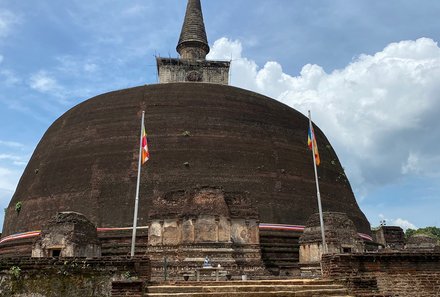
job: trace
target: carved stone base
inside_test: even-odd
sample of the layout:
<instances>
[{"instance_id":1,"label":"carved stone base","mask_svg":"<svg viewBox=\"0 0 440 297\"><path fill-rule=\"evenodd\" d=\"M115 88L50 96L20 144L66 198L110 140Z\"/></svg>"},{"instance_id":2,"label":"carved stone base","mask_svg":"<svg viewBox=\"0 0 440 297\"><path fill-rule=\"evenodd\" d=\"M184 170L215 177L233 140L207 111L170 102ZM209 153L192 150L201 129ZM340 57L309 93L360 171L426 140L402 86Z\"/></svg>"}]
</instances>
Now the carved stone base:
<instances>
[{"instance_id":1,"label":"carved stone base","mask_svg":"<svg viewBox=\"0 0 440 297\"><path fill-rule=\"evenodd\" d=\"M231 243L200 243L196 245L162 246L149 246L147 254L151 261L153 279L162 280L165 278L165 264L166 262L167 279L183 280L183 275L188 273L194 272L196 268L202 267L206 256L210 258L213 267L221 266L223 271L234 277L240 277L244 274L251 278L254 277L267 275L264 265L261 259L261 254L259 245L234 245ZM210 279L212 278L206 275L201 278Z\"/></svg>"}]
</instances>

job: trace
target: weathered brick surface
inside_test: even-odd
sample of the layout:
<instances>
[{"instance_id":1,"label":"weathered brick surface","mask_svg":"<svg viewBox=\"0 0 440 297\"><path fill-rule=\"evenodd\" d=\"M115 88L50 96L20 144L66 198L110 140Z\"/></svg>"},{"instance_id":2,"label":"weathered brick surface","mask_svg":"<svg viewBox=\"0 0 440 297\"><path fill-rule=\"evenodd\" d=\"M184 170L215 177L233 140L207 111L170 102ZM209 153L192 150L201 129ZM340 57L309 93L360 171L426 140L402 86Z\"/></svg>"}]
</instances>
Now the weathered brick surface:
<instances>
[{"instance_id":1,"label":"weathered brick surface","mask_svg":"<svg viewBox=\"0 0 440 297\"><path fill-rule=\"evenodd\" d=\"M48 129L29 162L6 213L2 236L39 229L57 212L69 209L82 213L99 227L123 227L132 225L134 200L136 188L137 136L140 109L145 109L152 157L141 177L142 201L139 206L139 226L147 225L147 215L152 208L153 201L160 195L175 190L185 190L200 186L222 187L227 192L249 192L252 203L258 210L261 222L288 224L304 224L310 215L316 212L316 207L309 198L316 190L313 179L313 165L306 144L307 118L298 112L276 101L255 93L225 85L204 83L170 83L144 86L108 93L84 102L65 113ZM369 233L370 225L357 205L349 183L342 176L343 170L333 149L323 133L316 127L317 140L323 148L320 152L323 161L320 167L320 184L323 195L322 199L326 210L346 212L359 232ZM13 209L19 200L24 204L18 216ZM189 131L190 136L185 136L184 131ZM67 171L69 175L58 174ZM35 168L40 169L36 175Z\"/></svg>"},{"instance_id":2,"label":"weathered brick surface","mask_svg":"<svg viewBox=\"0 0 440 297\"><path fill-rule=\"evenodd\" d=\"M133 297L141 297L143 296L143 292L144 282L142 281L116 281L112 283L111 297L126 297L128 296Z\"/></svg>"},{"instance_id":3,"label":"weathered brick surface","mask_svg":"<svg viewBox=\"0 0 440 297\"><path fill-rule=\"evenodd\" d=\"M357 296L370 296L429 297L440 296L440 253L367 253L369 254L333 255L325 255L323 258L323 271L324 277L335 279L342 282L348 287L351 292Z\"/></svg>"},{"instance_id":4,"label":"weathered brick surface","mask_svg":"<svg viewBox=\"0 0 440 297\"><path fill-rule=\"evenodd\" d=\"M72 297L95 296L111 296L112 286L113 281L120 281L135 278L142 282L150 279L151 271L150 261L146 258L126 259L119 259L101 258L97 259L71 258L2 258L0 261L0 296L4 297L15 296L43 296L50 297L67 296ZM142 296L133 294L135 290L131 289L127 291L133 295L114 295L117 296Z\"/></svg>"}]
</instances>

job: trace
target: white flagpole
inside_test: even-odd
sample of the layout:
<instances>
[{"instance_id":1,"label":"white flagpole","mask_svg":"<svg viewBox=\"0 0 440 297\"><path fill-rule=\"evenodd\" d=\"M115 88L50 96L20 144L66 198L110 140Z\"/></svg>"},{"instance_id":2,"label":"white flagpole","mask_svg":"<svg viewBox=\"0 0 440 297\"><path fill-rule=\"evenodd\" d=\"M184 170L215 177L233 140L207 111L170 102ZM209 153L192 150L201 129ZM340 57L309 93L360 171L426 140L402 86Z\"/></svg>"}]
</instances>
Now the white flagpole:
<instances>
[{"instance_id":1,"label":"white flagpole","mask_svg":"<svg viewBox=\"0 0 440 297\"><path fill-rule=\"evenodd\" d=\"M140 179L141 169L142 163L141 165L142 151L142 139L143 133L144 117L145 113L146 112L142 111L141 130L140 134L139 149L138 173L137 180L136 192L135 203L134 213L133 226L132 236L131 251L131 257L134 257L135 251L136 229L137 229L138 209L139 197Z\"/></svg>"},{"instance_id":2,"label":"white flagpole","mask_svg":"<svg viewBox=\"0 0 440 297\"><path fill-rule=\"evenodd\" d=\"M318 178L316 161L315 154L315 145L314 138L316 137L314 134L312 127L311 113L309 109L308 113L309 117L309 128L312 134L312 150L314 169L316 185L317 193L318 207L319 211L320 223L322 240L323 248L323 253L327 253L327 247L325 238L324 225L323 214L322 209L320 192L319 187L319 183Z\"/></svg>"}]
</instances>

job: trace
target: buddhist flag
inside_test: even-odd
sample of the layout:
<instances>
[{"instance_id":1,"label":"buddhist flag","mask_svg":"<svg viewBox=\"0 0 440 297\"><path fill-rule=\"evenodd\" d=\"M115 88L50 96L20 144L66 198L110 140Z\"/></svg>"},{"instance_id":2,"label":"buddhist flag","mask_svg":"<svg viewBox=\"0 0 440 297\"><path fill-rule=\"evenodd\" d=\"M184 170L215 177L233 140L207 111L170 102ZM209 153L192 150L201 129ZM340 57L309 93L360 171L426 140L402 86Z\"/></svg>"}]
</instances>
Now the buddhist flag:
<instances>
[{"instance_id":1,"label":"buddhist flag","mask_svg":"<svg viewBox=\"0 0 440 297\"><path fill-rule=\"evenodd\" d=\"M142 138L141 142L142 150L141 161L142 165L147 161L149 160L149 153L147 140L147 136L144 124L142 126Z\"/></svg>"},{"instance_id":2,"label":"buddhist flag","mask_svg":"<svg viewBox=\"0 0 440 297\"><path fill-rule=\"evenodd\" d=\"M311 123L309 128L308 135L308 145L311 150L313 150L316 163L316 165L320 165L320 159L317 144L315 135L314 130L312 126L312 124Z\"/></svg>"}]
</instances>

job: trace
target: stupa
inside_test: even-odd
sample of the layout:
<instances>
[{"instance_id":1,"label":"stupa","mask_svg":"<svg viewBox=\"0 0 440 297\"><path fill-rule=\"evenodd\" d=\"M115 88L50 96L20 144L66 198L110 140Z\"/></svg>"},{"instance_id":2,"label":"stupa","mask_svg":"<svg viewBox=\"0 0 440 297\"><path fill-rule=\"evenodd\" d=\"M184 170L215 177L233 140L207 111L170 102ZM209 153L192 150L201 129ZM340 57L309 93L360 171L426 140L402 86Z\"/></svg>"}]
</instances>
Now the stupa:
<instances>
[{"instance_id":1,"label":"stupa","mask_svg":"<svg viewBox=\"0 0 440 297\"><path fill-rule=\"evenodd\" d=\"M139 123L143 109L149 140L150 160L142 169L138 226L137 254L161 258L165 250L173 251L175 261L185 261L178 254L184 246L197 248L203 243L209 245L209 253L201 252L193 257L210 257L215 265L216 249L231 248L227 254L237 260L234 249L238 245L253 247L250 252L258 263L260 249L267 265L282 266L266 247L277 238L297 240L302 227L317 208L312 156L307 147L308 119L301 113L271 98L228 85L230 61L206 61L209 49L200 0L189 0L177 49L180 58L157 58L159 83L119 90L94 97L79 104L66 112L48 128L29 161L6 211L0 247L0 256L15 256L30 257L33 243L41 230L57 213L70 211L80 213L96 226L102 245L101 252L103 256L119 256L128 254L131 231L137 172ZM315 128L322 162L318 169L324 211L343 212L353 221L360 235L367 239L370 234L370 225L357 203L348 180L334 150L325 135L319 128ZM22 207L16 212L17 203Z\"/></svg>"}]
</instances>

